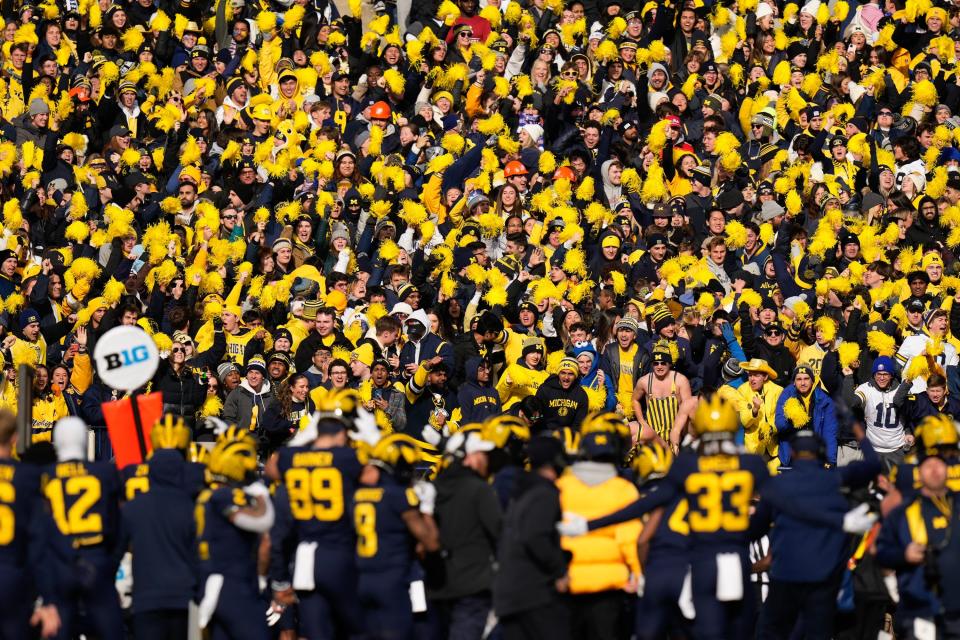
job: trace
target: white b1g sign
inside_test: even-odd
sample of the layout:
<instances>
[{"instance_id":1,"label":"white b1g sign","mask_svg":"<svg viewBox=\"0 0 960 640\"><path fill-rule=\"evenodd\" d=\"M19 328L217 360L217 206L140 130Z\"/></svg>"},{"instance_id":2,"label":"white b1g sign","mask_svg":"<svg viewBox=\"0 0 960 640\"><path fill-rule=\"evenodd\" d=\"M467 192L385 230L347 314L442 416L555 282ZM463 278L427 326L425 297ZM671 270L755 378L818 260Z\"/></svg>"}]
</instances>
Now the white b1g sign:
<instances>
[{"instance_id":1,"label":"white b1g sign","mask_svg":"<svg viewBox=\"0 0 960 640\"><path fill-rule=\"evenodd\" d=\"M98 339L93 355L97 373L105 384L113 389L127 392L140 388L152 379L158 367L159 361L159 352L151 336L139 327L131 326L119 326L110 330Z\"/></svg>"}]
</instances>

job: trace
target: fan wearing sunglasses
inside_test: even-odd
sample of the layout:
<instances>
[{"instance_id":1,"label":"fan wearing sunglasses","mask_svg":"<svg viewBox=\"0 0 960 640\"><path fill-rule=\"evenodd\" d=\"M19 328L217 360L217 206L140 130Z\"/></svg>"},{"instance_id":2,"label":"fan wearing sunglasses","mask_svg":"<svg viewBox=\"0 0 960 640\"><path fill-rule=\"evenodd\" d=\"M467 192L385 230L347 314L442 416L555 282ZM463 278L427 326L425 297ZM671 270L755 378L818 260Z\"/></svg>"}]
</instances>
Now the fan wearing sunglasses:
<instances>
[{"instance_id":1,"label":"fan wearing sunglasses","mask_svg":"<svg viewBox=\"0 0 960 640\"><path fill-rule=\"evenodd\" d=\"M785 344L786 332L778 320L779 305L771 298L766 296L761 309L751 308L746 304L740 304L739 313L742 328L741 335L742 347L748 359L758 358L764 360L777 373L777 379L783 380L789 379L796 364L796 360L790 350Z\"/></svg>"},{"instance_id":2,"label":"fan wearing sunglasses","mask_svg":"<svg viewBox=\"0 0 960 640\"><path fill-rule=\"evenodd\" d=\"M203 367L213 366L222 359L226 349L226 341L222 326L216 324L213 344L210 349L194 356L195 347L190 337L179 331L174 332L173 343L167 356L162 359L153 380L153 389L162 392L164 412L183 416L186 426L192 429L195 423L195 417L206 399L208 391L205 372L201 375Z\"/></svg>"}]
</instances>

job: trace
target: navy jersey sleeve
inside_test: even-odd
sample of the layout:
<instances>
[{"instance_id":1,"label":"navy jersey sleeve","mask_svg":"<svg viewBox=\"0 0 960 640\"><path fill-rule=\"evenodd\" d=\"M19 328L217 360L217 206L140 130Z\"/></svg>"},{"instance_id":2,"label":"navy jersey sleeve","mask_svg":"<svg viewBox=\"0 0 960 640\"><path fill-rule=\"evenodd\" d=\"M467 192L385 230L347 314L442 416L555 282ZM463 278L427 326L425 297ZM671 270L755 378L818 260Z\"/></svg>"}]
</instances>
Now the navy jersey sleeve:
<instances>
[{"instance_id":1,"label":"navy jersey sleeve","mask_svg":"<svg viewBox=\"0 0 960 640\"><path fill-rule=\"evenodd\" d=\"M877 559L881 566L896 570L903 569L909 566L904 556L906 548L909 542L909 532L904 532L905 512L906 506L911 503L904 503L889 513L883 521L877 541Z\"/></svg>"},{"instance_id":2,"label":"navy jersey sleeve","mask_svg":"<svg viewBox=\"0 0 960 640\"><path fill-rule=\"evenodd\" d=\"M587 524L590 531L639 518L656 508L667 504L677 496L685 478L689 474L691 461L694 465L696 460L689 456L682 456L677 458L666 477L638 500L609 515L591 521Z\"/></svg>"},{"instance_id":3,"label":"navy jersey sleeve","mask_svg":"<svg viewBox=\"0 0 960 640\"><path fill-rule=\"evenodd\" d=\"M340 447L335 450L335 466L340 470L344 477L354 481L358 480L362 470L362 466L359 461L354 449L347 447Z\"/></svg>"},{"instance_id":4,"label":"navy jersey sleeve","mask_svg":"<svg viewBox=\"0 0 960 640\"><path fill-rule=\"evenodd\" d=\"M275 508L275 520L270 532L270 579L273 584L279 586L285 586L291 582L292 578L290 570L291 562L296 544L294 520L290 508L286 487L281 484L276 487L273 497Z\"/></svg>"}]
</instances>

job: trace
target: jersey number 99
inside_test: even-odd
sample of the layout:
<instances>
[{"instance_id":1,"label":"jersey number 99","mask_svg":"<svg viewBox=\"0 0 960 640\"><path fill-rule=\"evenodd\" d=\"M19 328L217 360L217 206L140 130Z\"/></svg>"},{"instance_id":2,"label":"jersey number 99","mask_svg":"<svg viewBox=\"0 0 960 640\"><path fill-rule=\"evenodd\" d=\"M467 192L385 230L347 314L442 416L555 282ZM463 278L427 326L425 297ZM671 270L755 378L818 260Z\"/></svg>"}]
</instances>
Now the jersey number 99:
<instances>
[{"instance_id":1,"label":"jersey number 99","mask_svg":"<svg viewBox=\"0 0 960 640\"><path fill-rule=\"evenodd\" d=\"M721 530L729 532L741 532L747 530L749 523L749 507L753 489L753 477L750 472L742 470L721 473L693 473L686 479L685 488L690 498L690 508L688 519L691 531L698 533L713 533ZM730 509L726 509L725 496L728 501Z\"/></svg>"},{"instance_id":2,"label":"jersey number 99","mask_svg":"<svg viewBox=\"0 0 960 640\"><path fill-rule=\"evenodd\" d=\"M344 512L343 488L341 474L336 468L321 467L312 469L302 468L294 468L287 471L285 476L292 514L296 520L305 520L335 521L340 519Z\"/></svg>"}]
</instances>

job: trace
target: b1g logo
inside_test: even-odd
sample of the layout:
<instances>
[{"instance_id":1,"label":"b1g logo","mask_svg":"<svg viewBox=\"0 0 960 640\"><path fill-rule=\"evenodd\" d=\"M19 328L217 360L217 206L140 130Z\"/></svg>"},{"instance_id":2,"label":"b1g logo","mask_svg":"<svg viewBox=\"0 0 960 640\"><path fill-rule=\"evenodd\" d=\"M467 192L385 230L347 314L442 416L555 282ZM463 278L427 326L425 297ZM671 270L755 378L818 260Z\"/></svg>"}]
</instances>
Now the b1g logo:
<instances>
[{"instance_id":1,"label":"b1g logo","mask_svg":"<svg viewBox=\"0 0 960 640\"><path fill-rule=\"evenodd\" d=\"M139 345L132 348L115 353L104 354L103 358L107 366L107 370L111 371L121 367L132 365L147 361L150 357L150 353L147 347L143 345Z\"/></svg>"},{"instance_id":2,"label":"b1g logo","mask_svg":"<svg viewBox=\"0 0 960 640\"><path fill-rule=\"evenodd\" d=\"M150 381L156 372L160 358L158 350L152 337L137 326L118 326L107 332L98 340L93 354L97 373L105 384L113 389L123 391L134 391L142 387Z\"/></svg>"}]
</instances>

